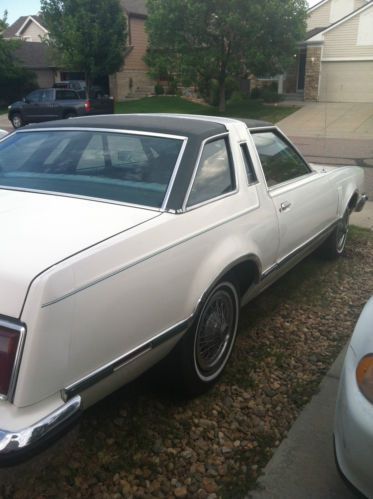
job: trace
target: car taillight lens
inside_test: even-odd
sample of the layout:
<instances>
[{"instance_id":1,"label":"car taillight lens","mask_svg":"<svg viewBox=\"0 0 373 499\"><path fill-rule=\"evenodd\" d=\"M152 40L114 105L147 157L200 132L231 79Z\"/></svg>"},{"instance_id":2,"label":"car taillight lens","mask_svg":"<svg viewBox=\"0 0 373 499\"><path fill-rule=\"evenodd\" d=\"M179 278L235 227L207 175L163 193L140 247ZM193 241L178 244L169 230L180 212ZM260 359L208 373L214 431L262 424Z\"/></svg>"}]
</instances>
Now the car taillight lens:
<instances>
[{"instance_id":1,"label":"car taillight lens","mask_svg":"<svg viewBox=\"0 0 373 499\"><path fill-rule=\"evenodd\" d=\"M91 110L91 103L88 99L86 102L85 100L85 108L86 112L90 112Z\"/></svg>"},{"instance_id":2,"label":"car taillight lens","mask_svg":"<svg viewBox=\"0 0 373 499\"><path fill-rule=\"evenodd\" d=\"M368 354L361 359L356 369L356 378L358 386L363 395L371 402L373 403L373 354Z\"/></svg>"},{"instance_id":3,"label":"car taillight lens","mask_svg":"<svg viewBox=\"0 0 373 499\"><path fill-rule=\"evenodd\" d=\"M7 396L9 389L14 365L17 353L18 346L20 339L20 332L0 326L0 395Z\"/></svg>"}]
</instances>

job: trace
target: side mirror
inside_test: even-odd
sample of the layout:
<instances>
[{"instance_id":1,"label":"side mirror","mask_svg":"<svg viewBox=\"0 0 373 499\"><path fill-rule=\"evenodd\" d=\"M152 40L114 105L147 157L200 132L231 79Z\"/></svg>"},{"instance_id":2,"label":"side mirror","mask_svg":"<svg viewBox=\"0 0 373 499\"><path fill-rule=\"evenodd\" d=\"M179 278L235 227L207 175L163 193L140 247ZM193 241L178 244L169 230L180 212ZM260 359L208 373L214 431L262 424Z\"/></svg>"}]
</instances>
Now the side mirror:
<instances>
[{"instance_id":1,"label":"side mirror","mask_svg":"<svg viewBox=\"0 0 373 499\"><path fill-rule=\"evenodd\" d=\"M25 103L29 103L30 102L28 98L26 97L25 97L21 100Z\"/></svg>"}]
</instances>

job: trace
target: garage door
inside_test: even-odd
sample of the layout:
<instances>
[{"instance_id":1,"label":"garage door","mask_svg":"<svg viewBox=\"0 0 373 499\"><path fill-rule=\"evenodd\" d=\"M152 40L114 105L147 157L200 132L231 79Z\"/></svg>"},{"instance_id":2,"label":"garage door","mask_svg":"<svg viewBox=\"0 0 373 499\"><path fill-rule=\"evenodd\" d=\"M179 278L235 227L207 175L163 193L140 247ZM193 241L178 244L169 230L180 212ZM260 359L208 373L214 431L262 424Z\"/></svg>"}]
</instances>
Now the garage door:
<instances>
[{"instance_id":1,"label":"garage door","mask_svg":"<svg viewBox=\"0 0 373 499\"><path fill-rule=\"evenodd\" d=\"M323 62L321 66L320 100L330 102L373 102L373 61L366 61L362 62Z\"/></svg>"}]
</instances>

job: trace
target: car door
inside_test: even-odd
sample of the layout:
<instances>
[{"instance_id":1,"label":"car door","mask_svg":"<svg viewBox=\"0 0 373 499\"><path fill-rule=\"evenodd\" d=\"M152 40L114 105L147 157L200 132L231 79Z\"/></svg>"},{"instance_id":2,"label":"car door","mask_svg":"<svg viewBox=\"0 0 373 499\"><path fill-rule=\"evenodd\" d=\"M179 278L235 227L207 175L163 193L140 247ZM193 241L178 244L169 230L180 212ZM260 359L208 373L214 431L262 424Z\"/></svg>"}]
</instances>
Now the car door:
<instances>
[{"instance_id":1,"label":"car door","mask_svg":"<svg viewBox=\"0 0 373 499\"><path fill-rule=\"evenodd\" d=\"M279 224L280 238L277 260L281 261L291 256L295 252L314 239L336 220L337 193L330 189L329 182L324 174L313 171L306 162L286 138L276 129L267 129L251 133L259 156L266 181L268 195L274 204Z\"/></svg>"},{"instance_id":2,"label":"car door","mask_svg":"<svg viewBox=\"0 0 373 499\"><path fill-rule=\"evenodd\" d=\"M26 121L39 121L41 114L41 100L42 90L36 90L27 95L25 99L24 98L24 103L22 108L23 116Z\"/></svg>"}]
</instances>

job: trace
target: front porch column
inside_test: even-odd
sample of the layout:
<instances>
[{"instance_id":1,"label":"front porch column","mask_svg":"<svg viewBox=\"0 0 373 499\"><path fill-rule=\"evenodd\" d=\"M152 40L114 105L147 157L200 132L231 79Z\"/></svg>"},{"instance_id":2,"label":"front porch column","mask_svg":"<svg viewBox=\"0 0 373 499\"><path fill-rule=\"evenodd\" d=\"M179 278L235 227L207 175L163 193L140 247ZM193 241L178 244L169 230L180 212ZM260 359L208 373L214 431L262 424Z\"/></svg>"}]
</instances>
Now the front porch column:
<instances>
[{"instance_id":1,"label":"front porch column","mask_svg":"<svg viewBox=\"0 0 373 499\"><path fill-rule=\"evenodd\" d=\"M319 86L320 80L321 62L321 58L322 46L316 46L308 45L307 50L305 77L304 100L313 101L318 101L319 97Z\"/></svg>"}]
</instances>

